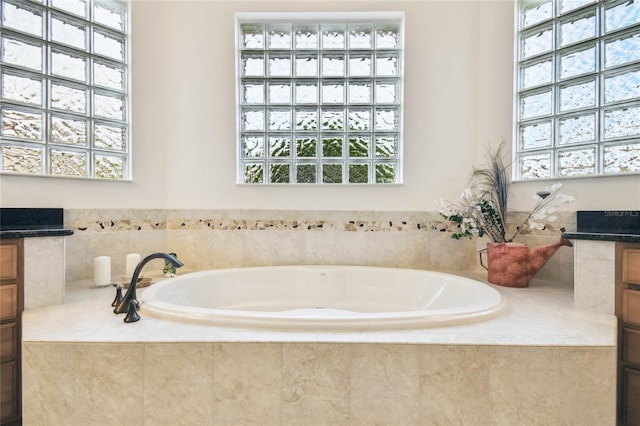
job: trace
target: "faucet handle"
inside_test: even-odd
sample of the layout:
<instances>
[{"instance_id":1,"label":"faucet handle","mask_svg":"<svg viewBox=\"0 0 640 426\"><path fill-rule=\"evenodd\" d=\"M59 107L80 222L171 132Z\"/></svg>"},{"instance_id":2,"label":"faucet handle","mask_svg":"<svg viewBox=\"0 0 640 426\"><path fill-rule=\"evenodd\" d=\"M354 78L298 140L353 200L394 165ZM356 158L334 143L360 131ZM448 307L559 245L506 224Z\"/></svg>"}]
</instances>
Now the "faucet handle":
<instances>
[{"instance_id":1,"label":"faucet handle","mask_svg":"<svg viewBox=\"0 0 640 426\"><path fill-rule=\"evenodd\" d=\"M135 299L132 299L129 303L129 307L127 313L127 314L124 319L124 322L127 323L135 322L141 319L137 311L139 306L139 302Z\"/></svg>"},{"instance_id":2,"label":"faucet handle","mask_svg":"<svg viewBox=\"0 0 640 426\"><path fill-rule=\"evenodd\" d=\"M119 284L115 283L114 282L113 286L116 287L116 295L111 305L113 307L115 307L122 301L123 297L122 292L122 288Z\"/></svg>"}]
</instances>

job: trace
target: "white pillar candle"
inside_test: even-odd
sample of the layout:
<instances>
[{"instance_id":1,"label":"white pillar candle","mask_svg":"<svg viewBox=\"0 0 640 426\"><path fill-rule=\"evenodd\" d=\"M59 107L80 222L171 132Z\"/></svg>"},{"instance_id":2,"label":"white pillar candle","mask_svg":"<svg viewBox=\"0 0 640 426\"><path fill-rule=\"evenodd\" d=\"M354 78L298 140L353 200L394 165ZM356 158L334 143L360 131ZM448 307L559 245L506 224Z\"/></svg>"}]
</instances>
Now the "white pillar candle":
<instances>
[{"instance_id":1,"label":"white pillar candle","mask_svg":"<svg viewBox=\"0 0 640 426\"><path fill-rule=\"evenodd\" d=\"M111 258L108 256L99 256L94 258L94 284L99 286L102 285L107 285L111 283Z\"/></svg>"},{"instance_id":2,"label":"white pillar candle","mask_svg":"<svg viewBox=\"0 0 640 426\"><path fill-rule=\"evenodd\" d=\"M132 277L136 267L140 261L142 256L138 253L131 253L126 255L126 263L125 276L126 278L130 278Z\"/></svg>"}]
</instances>

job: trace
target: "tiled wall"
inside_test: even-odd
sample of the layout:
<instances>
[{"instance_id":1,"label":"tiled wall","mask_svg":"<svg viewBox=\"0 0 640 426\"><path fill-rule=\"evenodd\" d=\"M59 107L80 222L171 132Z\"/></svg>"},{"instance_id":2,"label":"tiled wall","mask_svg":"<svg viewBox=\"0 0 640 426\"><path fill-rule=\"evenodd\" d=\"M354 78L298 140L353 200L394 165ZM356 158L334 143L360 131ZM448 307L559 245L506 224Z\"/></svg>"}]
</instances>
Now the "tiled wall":
<instances>
[{"instance_id":1,"label":"tiled wall","mask_svg":"<svg viewBox=\"0 0 640 426\"><path fill-rule=\"evenodd\" d=\"M65 237L58 237L24 238L24 309L30 309L63 303L65 290Z\"/></svg>"},{"instance_id":2,"label":"tiled wall","mask_svg":"<svg viewBox=\"0 0 640 426\"><path fill-rule=\"evenodd\" d=\"M575 242L575 266L576 274L574 292L575 305L580 308L610 314L615 314L615 297L616 267L615 263L616 243L611 241L580 240Z\"/></svg>"},{"instance_id":3,"label":"tiled wall","mask_svg":"<svg viewBox=\"0 0 640 426\"><path fill-rule=\"evenodd\" d=\"M112 278L124 275L126 253L137 252L143 255L160 251L175 252L189 270L245 266L299 264L347 264L425 269L450 271L479 269L477 250L485 244L486 240L453 240L450 235L454 228L436 212L322 211L234 210L65 210L65 226L74 229L74 235L67 238L66 276L68 281L91 278L93 273L93 257L104 255L112 257ZM538 278L558 280L569 285L573 282L573 250L562 247L539 273ZM574 212L559 214L559 220L543 231L523 232L516 240L532 247L557 241L560 227L575 228ZM156 267L161 270L162 264L158 260Z\"/></svg>"},{"instance_id":4,"label":"tiled wall","mask_svg":"<svg viewBox=\"0 0 640 426\"><path fill-rule=\"evenodd\" d=\"M166 210L122 210L118 209L108 210L65 210L65 227L75 230L74 234L66 238L66 282L79 280L93 277L93 258L97 256L111 256L112 280L116 281L125 273L125 259L127 253L137 252L143 254L147 254L159 251L166 251L167 244L166 219Z\"/></svg>"},{"instance_id":5,"label":"tiled wall","mask_svg":"<svg viewBox=\"0 0 640 426\"><path fill-rule=\"evenodd\" d=\"M511 425L614 425L616 347L561 347L299 343L159 343L131 344L26 342L25 346L24 387L24 424L107 425L111 424L232 425L238 424L281 425L299 424L312 425L440 425L467 424L480 426Z\"/></svg>"}]
</instances>

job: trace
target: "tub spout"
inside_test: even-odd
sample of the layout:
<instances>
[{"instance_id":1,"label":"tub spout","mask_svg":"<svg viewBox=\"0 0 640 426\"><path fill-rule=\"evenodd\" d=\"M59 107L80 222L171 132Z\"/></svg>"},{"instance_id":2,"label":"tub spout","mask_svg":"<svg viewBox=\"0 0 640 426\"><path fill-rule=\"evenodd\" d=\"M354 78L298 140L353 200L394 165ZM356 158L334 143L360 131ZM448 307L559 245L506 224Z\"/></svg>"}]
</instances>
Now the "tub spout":
<instances>
[{"instance_id":1,"label":"tub spout","mask_svg":"<svg viewBox=\"0 0 640 426\"><path fill-rule=\"evenodd\" d=\"M135 269L128 289L126 293L115 307L113 312L117 314L126 313L128 312L131 305L131 301L135 301L134 306L135 304L137 310L138 302L136 292L137 282L142 269L148 262L154 259L161 258L169 261L177 268L183 266L183 263L173 256L166 253L154 253L149 255L139 262Z\"/></svg>"}]
</instances>

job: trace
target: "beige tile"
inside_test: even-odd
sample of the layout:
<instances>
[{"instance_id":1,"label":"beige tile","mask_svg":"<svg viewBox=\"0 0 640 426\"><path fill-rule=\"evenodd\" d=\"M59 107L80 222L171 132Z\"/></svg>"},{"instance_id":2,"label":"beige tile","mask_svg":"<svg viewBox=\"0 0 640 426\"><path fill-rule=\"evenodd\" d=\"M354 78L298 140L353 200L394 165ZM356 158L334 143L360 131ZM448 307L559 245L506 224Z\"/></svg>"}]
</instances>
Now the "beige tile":
<instances>
[{"instance_id":1,"label":"beige tile","mask_svg":"<svg viewBox=\"0 0 640 426\"><path fill-rule=\"evenodd\" d=\"M282 355L282 345L267 343L215 343L214 350L213 425L259 425L264 426L281 424Z\"/></svg>"},{"instance_id":2,"label":"beige tile","mask_svg":"<svg viewBox=\"0 0 640 426\"><path fill-rule=\"evenodd\" d=\"M120 273L125 273L126 254L131 253L140 253L143 257L150 254L158 252L176 252L167 245L167 230L141 230L128 232L130 235L129 245L126 251L125 256L119 259L119 267L117 271ZM161 266L155 269L162 269L162 266Z\"/></svg>"},{"instance_id":3,"label":"beige tile","mask_svg":"<svg viewBox=\"0 0 640 426\"><path fill-rule=\"evenodd\" d=\"M64 252L60 251L57 254L52 252L50 256L31 256L25 255L24 262L24 309L32 309L64 303L65 287L65 279Z\"/></svg>"},{"instance_id":4,"label":"beige tile","mask_svg":"<svg viewBox=\"0 0 640 426\"><path fill-rule=\"evenodd\" d=\"M471 424L477 426L492 425L492 413L488 398L489 388L489 348L482 346L457 346L423 345L420 348L420 424L436 425Z\"/></svg>"},{"instance_id":5,"label":"beige tile","mask_svg":"<svg viewBox=\"0 0 640 426\"><path fill-rule=\"evenodd\" d=\"M24 424L46 425L55 424L86 425L143 424L143 387L142 374L144 370L143 349L142 345L128 344L80 344L66 343L45 344L25 343L23 347L23 404Z\"/></svg>"},{"instance_id":6,"label":"beige tile","mask_svg":"<svg viewBox=\"0 0 640 426\"><path fill-rule=\"evenodd\" d=\"M428 250L429 236L427 232L402 232L384 231L380 232L376 231L372 232L360 233L361 244L359 248L363 253L367 253L366 257L362 259L358 259L358 264L369 266L396 267L404 267L421 269L427 268L429 259Z\"/></svg>"},{"instance_id":7,"label":"beige tile","mask_svg":"<svg viewBox=\"0 0 640 426\"><path fill-rule=\"evenodd\" d=\"M154 425L203 425L210 424L212 416L213 384L213 343L155 343L144 345L144 418L145 424Z\"/></svg>"},{"instance_id":8,"label":"beige tile","mask_svg":"<svg viewBox=\"0 0 640 426\"><path fill-rule=\"evenodd\" d=\"M24 240L25 257L42 257L51 256L52 254L59 255L64 253L65 237L41 237L37 238L28 238Z\"/></svg>"},{"instance_id":9,"label":"beige tile","mask_svg":"<svg viewBox=\"0 0 640 426\"><path fill-rule=\"evenodd\" d=\"M456 240L451 238L451 233L435 232L430 232L429 249L429 255L430 269L437 270L471 270L477 261L477 252L475 249L475 243L473 240L465 239Z\"/></svg>"},{"instance_id":10,"label":"beige tile","mask_svg":"<svg viewBox=\"0 0 640 426\"><path fill-rule=\"evenodd\" d=\"M556 280L561 283L571 287L574 285L574 257L575 249L565 247L557 252L552 259L551 267L553 268L546 277L548 280Z\"/></svg>"},{"instance_id":11,"label":"beige tile","mask_svg":"<svg viewBox=\"0 0 640 426\"><path fill-rule=\"evenodd\" d=\"M26 410L23 405L22 424L36 426L59 425L68 425L72 426L79 425L99 425L99 423L81 423L74 418L73 414L75 410L75 405L72 400L65 400L57 399L51 399L39 401L34 404L30 404ZM110 423L103 423L102 424L107 425Z\"/></svg>"},{"instance_id":12,"label":"beige tile","mask_svg":"<svg viewBox=\"0 0 640 426\"><path fill-rule=\"evenodd\" d=\"M85 260L89 236L75 232L73 235L66 237L65 242L65 273L67 282L72 281L82 280L89 277L87 270L87 264Z\"/></svg>"},{"instance_id":13,"label":"beige tile","mask_svg":"<svg viewBox=\"0 0 640 426\"><path fill-rule=\"evenodd\" d=\"M47 424L72 413L69 406L75 395L74 366L70 354L73 348L74 344L31 343L25 342L22 347L22 370L23 416L24 424Z\"/></svg>"},{"instance_id":14,"label":"beige tile","mask_svg":"<svg viewBox=\"0 0 640 426\"><path fill-rule=\"evenodd\" d=\"M305 231L305 258L307 263L312 264L338 264L342 265L349 264L357 265L367 261L368 255L368 251L372 248L367 249L364 243L363 233L339 231Z\"/></svg>"},{"instance_id":15,"label":"beige tile","mask_svg":"<svg viewBox=\"0 0 640 426\"><path fill-rule=\"evenodd\" d=\"M396 258L397 262L396 267L414 269L433 269L431 264L430 255L430 250L431 232L425 231L421 232L416 232L405 235L402 233L395 234L392 238L400 243Z\"/></svg>"},{"instance_id":16,"label":"beige tile","mask_svg":"<svg viewBox=\"0 0 640 426\"><path fill-rule=\"evenodd\" d=\"M240 231L244 240L244 254L236 253L238 258L248 262L250 266L275 265L300 264L306 263L304 247L304 239L305 235L303 232L274 230L252 230L248 231ZM225 232L233 234L233 231L216 231L219 232Z\"/></svg>"},{"instance_id":17,"label":"beige tile","mask_svg":"<svg viewBox=\"0 0 640 426\"><path fill-rule=\"evenodd\" d=\"M604 261L576 258L575 265L576 270L574 288L574 297L575 303L578 308L609 314L614 314L615 310L615 275L615 265L613 261Z\"/></svg>"},{"instance_id":18,"label":"beige tile","mask_svg":"<svg viewBox=\"0 0 640 426\"><path fill-rule=\"evenodd\" d=\"M167 230L167 246L169 250L178 254L179 259L185 263L185 266L191 269L208 269L206 261L210 258L214 257L214 253L211 252L211 248L208 242L209 235L213 231L197 230Z\"/></svg>"},{"instance_id":19,"label":"beige tile","mask_svg":"<svg viewBox=\"0 0 640 426\"><path fill-rule=\"evenodd\" d=\"M318 424L345 425L349 424L350 345L340 344L283 344L283 368L282 415L282 423L289 425L309 425Z\"/></svg>"},{"instance_id":20,"label":"beige tile","mask_svg":"<svg viewBox=\"0 0 640 426\"><path fill-rule=\"evenodd\" d=\"M615 257L615 242L604 241L580 240L575 242L576 257L579 259L585 259L603 261L614 261Z\"/></svg>"},{"instance_id":21,"label":"beige tile","mask_svg":"<svg viewBox=\"0 0 640 426\"><path fill-rule=\"evenodd\" d=\"M560 389L559 376L559 348L547 347L534 347L492 346L489 351L489 366L490 384L487 403L491 405L494 418L493 423L497 425L558 425L558 416L560 405L558 397Z\"/></svg>"},{"instance_id":22,"label":"beige tile","mask_svg":"<svg viewBox=\"0 0 640 426\"><path fill-rule=\"evenodd\" d=\"M350 419L352 425L419 425L419 354L418 345L357 344L352 346L351 369L351 406Z\"/></svg>"},{"instance_id":23,"label":"beige tile","mask_svg":"<svg viewBox=\"0 0 640 426\"><path fill-rule=\"evenodd\" d=\"M277 425L281 424L426 425L470 424L475 425L614 425L616 347L541 347L302 343L131 343L39 343L25 342L23 346L23 387L25 424L115 425L126 424L220 424Z\"/></svg>"},{"instance_id":24,"label":"beige tile","mask_svg":"<svg viewBox=\"0 0 640 426\"><path fill-rule=\"evenodd\" d=\"M76 377L74 393L74 397L70 400L73 404L73 424L111 424L115 425L124 422L128 424L139 424L143 421L144 413L144 382L143 378L144 366L143 346L139 344L123 344L113 343L97 344L73 344L71 355L74 371L72 377ZM61 375L60 379L65 381L66 377ZM113 395L120 395L116 399Z\"/></svg>"},{"instance_id":25,"label":"beige tile","mask_svg":"<svg viewBox=\"0 0 640 426\"><path fill-rule=\"evenodd\" d=\"M65 244L64 237L47 237L45 238L27 238L24 242L24 280L25 284L24 297L24 309L31 309L63 303L65 291Z\"/></svg>"},{"instance_id":26,"label":"beige tile","mask_svg":"<svg viewBox=\"0 0 640 426\"><path fill-rule=\"evenodd\" d=\"M562 348L560 354L560 384L559 395L561 406L558 423L577 426L590 424L602 426L613 426L616 413L616 350L613 346L608 348L588 347L579 347L575 348Z\"/></svg>"}]
</instances>

